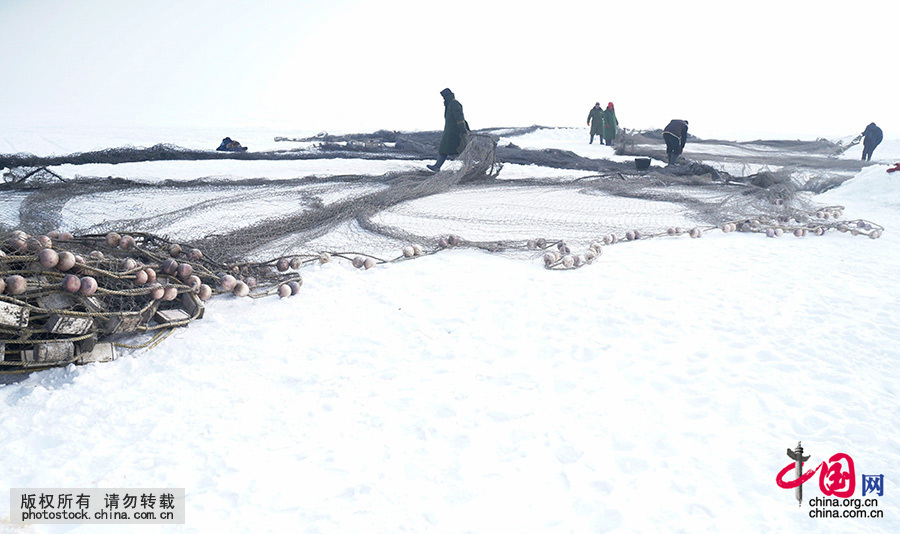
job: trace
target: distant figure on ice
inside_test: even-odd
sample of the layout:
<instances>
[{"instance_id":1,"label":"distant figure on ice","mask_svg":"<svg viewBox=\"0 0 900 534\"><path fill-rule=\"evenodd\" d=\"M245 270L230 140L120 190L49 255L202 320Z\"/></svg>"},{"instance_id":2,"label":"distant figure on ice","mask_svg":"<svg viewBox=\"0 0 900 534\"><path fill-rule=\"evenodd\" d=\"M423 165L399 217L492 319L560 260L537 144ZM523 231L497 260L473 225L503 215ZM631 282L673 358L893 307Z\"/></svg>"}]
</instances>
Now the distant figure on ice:
<instances>
[{"instance_id":1,"label":"distant figure on ice","mask_svg":"<svg viewBox=\"0 0 900 534\"><path fill-rule=\"evenodd\" d=\"M240 143L231 139L230 137L227 137L222 140L220 146L215 150L220 151L232 151L237 152L246 151L248 147L243 147Z\"/></svg>"},{"instance_id":2,"label":"distant figure on ice","mask_svg":"<svg viewBox=\"0 0 900 534\"><path fill-rule=\"evenodd\" d=\"M593 108L589 112L587 119L587 125L590 126L590 140L589 144L592 144L595 135L600 135L602 141L603 129L603 115L604 111L599 102L596 102Z\"/></svg>"},{"instance_id":3,"label":"distant figure on ice","mask_svg":"<svg viewBox=\"0 0 900 534\"><path fill-rule=\"evenodd\" d=\"M874 150L881 142L883 139L883 131L873 122L868 125L862 133L864 137L863 144L862 161L870 161Z\"/></svg>"},{"instance_id":4,"label":"distant figure on ice","mask_svg":"<svg viewBox=\"0 0 900 534\"><path fill-rule=\"evenodd\" d=\"M668 163L673 164L682 153L686 142L688 127L688 120L670 120L670 122L663 131L663 136L666 143Z\"/></svg>"},{"instance_id":5,"label":"distant figure on ice","mask_svg":"<svg viewBox=\"0 0 900 534\"><path fill-rule=\"evenodd\" d=\"M618 123L616 117L613 103L609 102L607 107L603 112L603 140L605 145L612 146L616 137Z\"/></svg>"},{"instance_id":6,"label":"distant figure on ice","mask_svg":"<svg viewBox=\"0 0 900 534\"><path fill-rule=\"evenodd\" d=\"M435 164L425 166L430 170L438 172L448 157L458 155L465 146L468 140L469 127L464 117L462 104L455 99L455 95L449 88L445 88L440 93L444 99L445 113L444 111L445 122L442 139L440 144L439 155Z\"/></svg>"}]
</instances>

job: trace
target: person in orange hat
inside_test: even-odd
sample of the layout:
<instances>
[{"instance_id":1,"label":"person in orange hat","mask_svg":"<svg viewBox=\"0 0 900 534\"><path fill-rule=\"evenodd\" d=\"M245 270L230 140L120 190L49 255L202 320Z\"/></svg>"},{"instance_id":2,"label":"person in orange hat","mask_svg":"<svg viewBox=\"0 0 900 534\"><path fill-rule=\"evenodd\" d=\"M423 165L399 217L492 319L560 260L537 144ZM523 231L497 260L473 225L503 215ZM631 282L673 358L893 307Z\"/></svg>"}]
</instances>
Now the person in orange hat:
<instances>
[{"instance_id":1,"label":"person in orange hat","mask_svg":"<svg viewBox=\"0 0 900 534\"><path fill-rule=\"evenodd\" d=\"M618 125L613 103L609 102L606 109L603 112L603 132L602 136L604 143L609 146L612 146L616 137Z\"/></svg>"}]
</instances>

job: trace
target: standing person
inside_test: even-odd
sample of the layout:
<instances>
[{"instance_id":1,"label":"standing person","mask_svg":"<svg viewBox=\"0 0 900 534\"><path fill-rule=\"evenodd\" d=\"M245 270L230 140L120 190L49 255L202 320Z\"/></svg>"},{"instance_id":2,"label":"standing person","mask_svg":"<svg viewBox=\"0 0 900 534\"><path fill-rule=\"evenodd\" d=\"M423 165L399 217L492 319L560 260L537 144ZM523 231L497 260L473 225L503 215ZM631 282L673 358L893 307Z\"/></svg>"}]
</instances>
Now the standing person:
<instances>
[{"instance_id":1,"label":"standing person","mask_svg":"<svg viewBox=\"0 0 900 534\"><path fill-rule=\"evenodd\" d=\"M873 152L883 139L883 131L873 122L868 125L862 134L864 136L862 158L863 161L870 161Z\"/></svg>"},{"instance_id":2,"label":"standing person","mask_svg":"<svg viewBox=\"0 0 900 534\"><path fill-rule=\"evenodd\" d=\"M425 166L431 170L437 172L449 156L456 156L465 145L468 139L469 127L464 117L462 105L455 99L455 95L449 88L445 88L440 93L444 99L445 113L444 111L445 122L442 139L439 148L439 155L435 164Z\"/></svg>"},{"instance_id":3,"label":"standing person","mask_svg":"<svg viewBox=\"0 0 900 534\"><path fill-rule=\"evenodd\" d=\"M686 142L688 127L688 121L675 119L670 121L663 131L663 136L666 143L668 163L673 164L681 154L684 148Z\"/></svg>"},{"instance_id":4,"label":"standing person","mask_svg":"<svg viewBox=\"0 0 900 534\"><path fill-rule=\"evenodd\" d=\"M589 112L587 119L587 125L590 126L590 140L589 144L592 144L595 135L600 135L602 140L603 110L599 102L596 102L593 108Z\"/></svg>"},{"instance_id":5,"label":"standing person","mask_svg":"<svg viewBox=\"0 0 900 534\"><path fill-rule=\"evenodd\" d=\"M609 102L607 107L603 112L603 140L606 145L611 146L613 143L616 137L618 123L616 117L613 103Z\"/></svg>"}]
</instances>

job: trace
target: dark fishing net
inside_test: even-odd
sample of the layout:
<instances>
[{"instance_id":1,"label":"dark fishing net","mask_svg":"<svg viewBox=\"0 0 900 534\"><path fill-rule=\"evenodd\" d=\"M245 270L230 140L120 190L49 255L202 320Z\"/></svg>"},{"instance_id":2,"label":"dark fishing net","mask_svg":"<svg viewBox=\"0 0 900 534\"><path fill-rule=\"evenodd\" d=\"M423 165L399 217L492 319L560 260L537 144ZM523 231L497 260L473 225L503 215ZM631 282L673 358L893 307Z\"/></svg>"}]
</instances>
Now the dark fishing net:
<instances>
[{"instance_id":1,"label":"dark fishing net","mask_svg":"<svg viewBox=\"0 0 900 534\"><path fill-rule=\"evenodd\" d=\"M804 234L840 230L877 237L883 229L865 220L843 220L840 206L817 206L813 194L836 186L861 168L861 162L837 159L828 142L757 141L749 144L691 139L681 164L638 171L635 162L592 159L559 149L529 150L508 143L498 147L498 138L513 139L541 128L493 129L472 134L464 151L437 174L424 170L424 161L436 156L440 132L389 132L290 139L307 147L267 152L219 153L159 145L145 150L131 147L45 158L28 155L0 156L0 166L8 166L0 194L0 229L4 234L3 280L18 275L28 280L25 293L0 295L0 302L31 314L26 327L0 320L0 338L10 362L25 366L41 364L26 352L46 343L72 343L75 348L53 362L75 361L83 350L77 343L93 343L180 326L202 315L202 296L234 290L226 276L244 284L250 296L293 293L302 281L299 272L309 263L344 260L365 269L387 261L401 261L455 246L468 246L521 258L542 257L547 268L578 268L599 255L603 245L665 235L699 235L709 230ZM206 159L354 161L396 160L408 162L406 169L393 172L297 176L293 178L216 178L145 180L123 177L62 176L60 165ZM664 143L657 131L621 135L616 154L665 160ZM53 232L52 249L81 257L72 273L40 265L41 244L27 238ZM92 294L66 292L62 287L67 274L94 278L99 288ZM87 319L71 332L52 332L60 318ZM112 233L135 240L127 248L106 239ZM138 271L157 273L158 282L144 281ZM28 244L16 242L13 230L23 231ZM170 317L158 313L177 309L184 313ZM738 164L744 170L763 165L753 172L733 172ZM171 299L158 296L160 287L169 290Z\"/></svg>"}]
</instances>

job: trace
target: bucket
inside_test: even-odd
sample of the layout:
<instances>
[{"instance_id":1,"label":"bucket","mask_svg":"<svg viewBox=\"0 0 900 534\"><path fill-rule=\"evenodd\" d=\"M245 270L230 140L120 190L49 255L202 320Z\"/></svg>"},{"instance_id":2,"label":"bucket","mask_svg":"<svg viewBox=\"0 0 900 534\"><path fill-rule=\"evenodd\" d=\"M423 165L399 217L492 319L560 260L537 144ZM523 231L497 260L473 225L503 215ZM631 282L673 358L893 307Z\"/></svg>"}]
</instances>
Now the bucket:
<instances>
[{"instance_id":1,"label":"bucket","mask_svg":"<svg viewBox=\"0 0 900 534\"><path fill-rule=\"evenodd\" d=\"M636 170L647 170L650 166L651 158L647 157L639 157L635 159Z\"/></svg>"}]
</instances>

